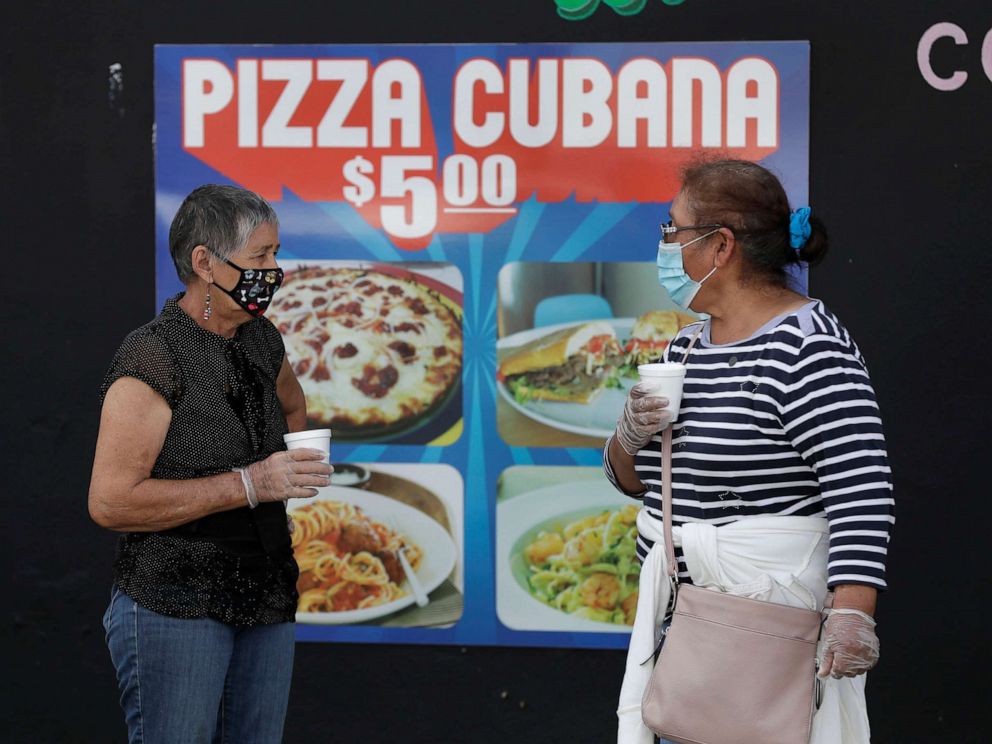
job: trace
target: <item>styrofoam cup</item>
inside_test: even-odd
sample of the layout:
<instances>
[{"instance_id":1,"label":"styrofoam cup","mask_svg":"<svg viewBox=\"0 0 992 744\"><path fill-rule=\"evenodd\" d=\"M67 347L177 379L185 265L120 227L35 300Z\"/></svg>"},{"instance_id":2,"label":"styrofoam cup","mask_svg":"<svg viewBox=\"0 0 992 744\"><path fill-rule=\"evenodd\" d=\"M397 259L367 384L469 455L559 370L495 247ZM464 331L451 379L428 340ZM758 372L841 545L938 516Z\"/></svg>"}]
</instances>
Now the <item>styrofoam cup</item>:
<instances>
[{"instance_id":1,"label":"styrofoam cup","mask_svg":"<svg viewBox=\"0 0 992 744\"><path fill-rule=\"evenodd\" d=\"M330 443L332 434L331 429L316 429L284 434L283 438L289 450L305 448L318 449L325 453L323 461L329 465L330 459Z\"/></svg>"},{"instance_id":2,"label":"styrofoam cup","mask_svg":"<svg viewBox=\"0 0 992 744\"><path fill-rule=\"evenodd\" d=\"M678 418L686 369L685 365L680 363L652 363L638 365L638 371L641 382L651 389L649 394L666 398L670 401L667 410L671 410L673 423Z\"/></svg>"}]
</instances>

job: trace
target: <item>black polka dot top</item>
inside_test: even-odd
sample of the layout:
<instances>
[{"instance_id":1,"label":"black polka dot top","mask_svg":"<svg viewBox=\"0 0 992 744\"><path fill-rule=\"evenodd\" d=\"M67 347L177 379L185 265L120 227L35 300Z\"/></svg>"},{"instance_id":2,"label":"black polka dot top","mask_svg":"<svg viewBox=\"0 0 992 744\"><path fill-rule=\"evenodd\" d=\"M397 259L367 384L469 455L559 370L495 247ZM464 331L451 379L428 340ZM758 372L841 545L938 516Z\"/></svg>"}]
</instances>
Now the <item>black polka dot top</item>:
<instances>
[{"instance_id":1,"label":"black polka dot top","mask_svg":"<svg viewBox=\"0 0 992 744\"><path fill-rule=\"evenodd\" d=\"M177 305L182 294L167 300L159 317L128 335L115 356L101 388L101 401L114 381L126 375L141 380L164 397L172 410L172 419L161 450L151 472L151 478L185 480L218 474L255 462L285 448L286 420L276 394L276 380L285 354L282 338L271 322L261 317L241 325L231 340L203 329ZM124 534L120 540L114 574L119 588L139 604L158 613L179 618L209 617L238 627L293 621L298 596L296 589L298 570L291 550L284 503L276 502L215 513L166 531Z\"/></svg>"}]
</instances>

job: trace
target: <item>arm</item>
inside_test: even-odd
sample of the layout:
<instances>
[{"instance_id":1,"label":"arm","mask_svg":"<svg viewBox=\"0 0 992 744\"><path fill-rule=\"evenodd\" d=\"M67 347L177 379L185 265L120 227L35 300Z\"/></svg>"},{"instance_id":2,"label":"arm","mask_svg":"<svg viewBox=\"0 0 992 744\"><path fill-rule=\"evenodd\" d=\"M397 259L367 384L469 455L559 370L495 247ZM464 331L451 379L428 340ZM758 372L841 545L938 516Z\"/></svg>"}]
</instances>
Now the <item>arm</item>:
<instances>
[{"instance_id":1,"label":"arm","mask_svg":"<svg viewBox=\"0 0 992 744\"><path fill-rule=\"evenodd\" d=\"M628 454L617 441L615 436L611 436L607 441L604 451L604 469L608 478L614 486L627 495L638 498L644 494L646 488L637 475L634 465L634 457Z\"/></svg>"},{"instance_id":2,"label":"arm","mask_svg":"<svg viewBox=\"0 0 992 744\"><path fill-rule=\"evenodd\" d=\"M617 428L607 441L603 453L603 465L606 476L613 486L628 496L642 499L647 489L637 474L635 464L637 451L648 443L652 436L671 424L671 413L665 409L669 402L666 398L653 395L639 381L630 391L623 411L617 422ZM667 361L672 347L670 343L665 350L661 360Z\"/></svg>"},{"instance_id":3,"label":"arm","mask_svg":"<svg viewBox=\"0 0 992 744\"><path fill-rule=\"evenodd\" d=\"M834 587L834 596L833 607L838 609L845 608L859 610L871 616L875 615L878 591L875 587L859 584L839 584Z\"/></svg>"},{"instance_id":4,"label":"arm","mask_svg":"<svg viewBox=\"0 0 992 744\"><path fill-rule=\"evenodd\" d=\"M306 402L304 393L286 357L284 356L277 380L277 394L287 421L289 431L294 432L304 430L306 426Z\"/></svg>"},{"instance_id":5,"label":"arm","mask_svg":"<svg viewBox=\"0 0 992 744\"><path fill-rule=\"evenodd\" d=\"M828 586L838 591L834 599L838 608L848 601L871 607L876 591L885 589L885 563L894 509L891 478L881 420L871 383L863 363L850 342L835 335L816 334L807 337L794 368L781 411L782 423L796 450L815 475L830 531Z\"/></svg>"},{"instance_id":6,"label":"arm","mask_svg":"<svg viewBox=\"0 0 992 744\"><path fill-rule=\"evenodd\" d=\"M671 412L665 409L669 400L651 393L640 381L631 389L614 433L607 441L603 455L603 465L606 476L616 488L631 497L640 498L645 494L646 488L636 473L635 460L636 453L649 441L653 435L668 426L671 421Z\"/></svg>"},{"instance_id":7,"label":"arm","mask_svg":"<svg viewBox=\"0 0 992 744\"><path fill-rule=\"evenodd\" d=\"M893 513L892 485L879 412L868 374L858 351L846 335L825 333L805 338L782 409L782 422L798 452L816 475L830 530L828 584L834 591L833 607L823 627L823 654L818 675L849 678L867 672L878 662L879 645L873 618L879 589L885 588L885 560Z\"/></svg>"},{"instance_id":8,"label":"arm","mask_svg":"<svg viewBox=\"0 0 992 744\"><path fill-rule=\"evenodd\" d=\"M89 493L89 514L98 525L117 531L154 531L172 528L212 513L241 507L247 504L244 487L239 474L234 472L190 480L161 480L151 478L151 471L160 452L170 425L172 413L164 398L145 383L133 377L120 377L107 391L103 406Z\"/></svg>"},{"instance_id":9,"label":"arm","mask_svg":"<svg viewBox=\"0 0 992 744\"><path fill-rule=\"evenodd\" d=\"M833 608L829 610L822 631L822 657L819 662L818 677L853 677L865 673L875 666L879 658L879 643L873 618L877 589L865 585L844 584L836 586Z\"/></svg>"}]
</instances>

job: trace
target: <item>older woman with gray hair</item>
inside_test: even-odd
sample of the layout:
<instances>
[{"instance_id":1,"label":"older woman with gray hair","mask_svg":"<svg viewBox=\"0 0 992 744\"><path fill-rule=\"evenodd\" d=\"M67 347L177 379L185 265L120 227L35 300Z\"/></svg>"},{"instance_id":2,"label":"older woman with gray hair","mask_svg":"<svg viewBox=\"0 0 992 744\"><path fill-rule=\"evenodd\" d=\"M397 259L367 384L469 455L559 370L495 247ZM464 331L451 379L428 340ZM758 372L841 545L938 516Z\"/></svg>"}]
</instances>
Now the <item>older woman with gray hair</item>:
<instances>
[{"instance_id":1,"label":"older woman with gray hair","mask_svg":"<svg viewBox=\"0 0 992 744\"><path fill-rule=\"evenodd\" d=\"M283 435L306 425L305 397L286 358L280 333L262 316L283 278L275 260L279 247L277 216L269 204L252 192L230 186L207 185L194 190L181 204L169 231L170 252L186 291L166 301L159 317L126 336L102 384L102 412L89 495L89 512L98 525L122 533L114 569L114 587L103 621L131 742L280 742L292 671L298 569L291 550L285 500L309 497L328 482L331 471L319 450L285 450Z\"/></svg>"}]
</instances>

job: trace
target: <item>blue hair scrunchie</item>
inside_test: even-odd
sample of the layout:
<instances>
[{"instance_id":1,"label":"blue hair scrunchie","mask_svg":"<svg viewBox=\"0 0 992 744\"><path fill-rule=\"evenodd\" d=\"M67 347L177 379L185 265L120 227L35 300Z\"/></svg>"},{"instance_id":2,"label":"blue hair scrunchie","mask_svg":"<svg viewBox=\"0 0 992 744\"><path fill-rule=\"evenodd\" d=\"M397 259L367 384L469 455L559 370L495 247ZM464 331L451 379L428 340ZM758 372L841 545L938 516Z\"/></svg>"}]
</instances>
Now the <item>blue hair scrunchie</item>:
<instances>
[{"instance_id":1,"label":"blue hair scrunchie","mask_svg":"<svg viewBox=\"0 0 992 744\"><path fill-rule=\"evenodd\" d=\"M811 211L810 207L806 206L793 211L790 217L790 245L797 252L803 248L811 234L811 228L809 223L809 219Z\"/></svg>"}]
</instances>

